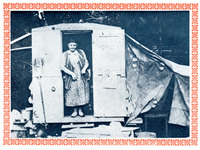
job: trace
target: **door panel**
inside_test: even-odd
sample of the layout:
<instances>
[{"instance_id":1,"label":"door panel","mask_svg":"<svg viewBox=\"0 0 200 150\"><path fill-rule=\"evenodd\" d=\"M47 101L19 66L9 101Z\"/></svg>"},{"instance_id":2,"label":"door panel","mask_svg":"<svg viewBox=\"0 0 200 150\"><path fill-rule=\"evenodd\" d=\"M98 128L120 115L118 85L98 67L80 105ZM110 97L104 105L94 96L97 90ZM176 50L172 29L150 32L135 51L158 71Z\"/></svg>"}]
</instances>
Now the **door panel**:
<instances>
[{"instance_id":1,"label":"door panel","mask_svg":"<svg viewBox=\"0 0 200 150\"><path fill-rule=\"evenodd\" d=\"M38 116L38 117L35 116L34 122L37 123L45 123L45 121L44 114L45 114L47 123L59 122L64 116L64 109L63 90L63 82L62 78L58 77L44 77L40 79L39 78L35 78L35 86L36 84L34 91L38 93L36 93L34 94L33 101L34 101L33 110ZM42 91L42 96L41 94ZM42 98L43 96L43 100ZM39 120L38 118L39 116Z\"/></svg>"},{"instance_id":2,"label":"door panel","mask_svg":"<svg viewBox=\"0 0 200 150\"><path fill-rule=\"evenodd\" d=\"M118 116L126 116L126 109L125 102L127 94L125 83L125 51L124 30L117 30L115 31L103 31L95 32L96 37L93 37L93 68L94 102L94 115L97 116L111 117Z\"/></svg>"},{"instance_id":3,"label":"door panel","mask_svg":"<svg viewBox=\"0 0 200 150\"><path fill-rule=\"evenodd\" d=\"M32 57L33 71L33 75L34 77L39 76L61 76L60 66L59 68L60 57L62 53L62 40L61 31L51 30L49 31L33 32L32 35L32 46L33 44L32 51Z\"/></svg>"},{"instance_id":4,"label":"door panel","mask_svg":"<svg viewBox=\"0 0 200 150\"><path fill-rule=\"evenodd\" d=\"M95 93L94 110L94 114L95 116L112 117L126 116L126 105L125 101L128 96L128 94L126 90L125 84L126 83L119 79L117 80L120 82L116 83L121 86L111 87L102 87L102 86L95 89L95 91L99 91Z\"/></svg>"}]
</instances>

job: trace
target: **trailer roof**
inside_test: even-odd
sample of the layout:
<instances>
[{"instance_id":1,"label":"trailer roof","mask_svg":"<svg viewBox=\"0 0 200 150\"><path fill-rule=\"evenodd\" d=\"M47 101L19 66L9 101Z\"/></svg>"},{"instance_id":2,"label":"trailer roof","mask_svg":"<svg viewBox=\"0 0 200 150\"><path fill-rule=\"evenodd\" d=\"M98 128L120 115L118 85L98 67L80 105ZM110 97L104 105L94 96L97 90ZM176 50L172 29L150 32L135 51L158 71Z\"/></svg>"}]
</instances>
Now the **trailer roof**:
<instances>
[{"instance_id":1,"label":"trailer roof","mask_svg":"<svg viewBox=\"0 0 200 150\"><path fill-rule=\"evenodd\" d=\"M60 30L102 30L109 29L107 30L111 29L113 30L113 29L117 30L121 29L121 27L106 25L94 23L61 23L63 24L59 24L46 26L35 28L32 29L32 32L42 31L53 30L51 29Z\"/></svg>"}]
</instances>

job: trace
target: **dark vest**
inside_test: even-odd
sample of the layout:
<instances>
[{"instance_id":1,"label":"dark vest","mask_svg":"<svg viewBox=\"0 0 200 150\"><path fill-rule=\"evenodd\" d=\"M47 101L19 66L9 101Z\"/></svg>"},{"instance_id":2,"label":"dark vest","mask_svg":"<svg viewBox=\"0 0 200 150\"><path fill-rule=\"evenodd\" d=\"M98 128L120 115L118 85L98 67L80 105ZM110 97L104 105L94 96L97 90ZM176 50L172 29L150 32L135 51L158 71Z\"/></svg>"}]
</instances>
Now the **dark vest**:
<instances>
[{"instance_id":1,"label":"dark vest","mask_svg":"<svg viewBox=\"0 0 200 150\"><path fill-rule=\"evenodd\" d=\"M79 55L79 61L80 59L79 63L81 70L85 65L85 61L87 60L84 59L84 55L82 51L79 49L77 51ZM67 51L65 53L65 61L66 59L65 63L65 67L71 71L73 72L74 71L73 67L70 62L68 58L69 56L67 55L69 55Z\"/></svg>"}]
</instances>

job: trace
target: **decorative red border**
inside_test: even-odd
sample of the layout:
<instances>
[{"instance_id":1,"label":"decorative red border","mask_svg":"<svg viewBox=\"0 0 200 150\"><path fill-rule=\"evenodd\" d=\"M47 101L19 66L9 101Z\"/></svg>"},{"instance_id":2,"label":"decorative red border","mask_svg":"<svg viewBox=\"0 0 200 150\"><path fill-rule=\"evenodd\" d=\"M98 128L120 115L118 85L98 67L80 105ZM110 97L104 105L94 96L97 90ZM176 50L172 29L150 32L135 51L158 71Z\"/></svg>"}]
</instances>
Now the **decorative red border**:
<instances>
[{"instance_id":1,"label":"decorative red border","mask_svg":"<svg viewBox=\"0 0 200 150\"><path fill-rule=\"evenodd\" d=\"M198 3L4 3L4 55L3 59L4 67L4 96L3 105L4 117L3 124L4 122L3 137L3 141L4 145L151 145L174 146L183 146L198 145ZM191 47L191 100L191 134L190 138L186 139L11 139L10 136L10 10L34 10L36 9L49 10L187 10L191 12L192 16L191 20L192 24L191 29L192 29L191 42L192 46Z\"/></svg>"}]
</instances>

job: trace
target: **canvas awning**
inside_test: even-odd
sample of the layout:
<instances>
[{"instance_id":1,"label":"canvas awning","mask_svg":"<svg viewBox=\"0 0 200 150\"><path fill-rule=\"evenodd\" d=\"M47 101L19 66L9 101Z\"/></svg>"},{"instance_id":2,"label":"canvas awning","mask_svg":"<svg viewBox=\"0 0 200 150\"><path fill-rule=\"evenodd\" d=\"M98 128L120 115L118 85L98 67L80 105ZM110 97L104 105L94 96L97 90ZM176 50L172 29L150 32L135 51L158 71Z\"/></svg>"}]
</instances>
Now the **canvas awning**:
<instances>
[{"instance_id":1,"label":"canvas awning","mask_svg":"<svg viewBox=\"0 0 200 150\"><path fill-rule=\"evenodd\" d=\"M189 99L189 66L180 65L168 60L163 58L150 50L126 34L126 65L127 79L127 83L129 90L129 95L131 95L130 102L132 107L130 111L132 112L130 117L127 122L129 122L140 114L148 111L151 109L156 107L156 105L161 99L165 93L171 80L173 75L175 75L175 81L174 94L172 100L172 104L170 110L169 123L186 126L189 126L189 109L190 111L189 104L190 100Z\"/></svg>"}]
</instances>

